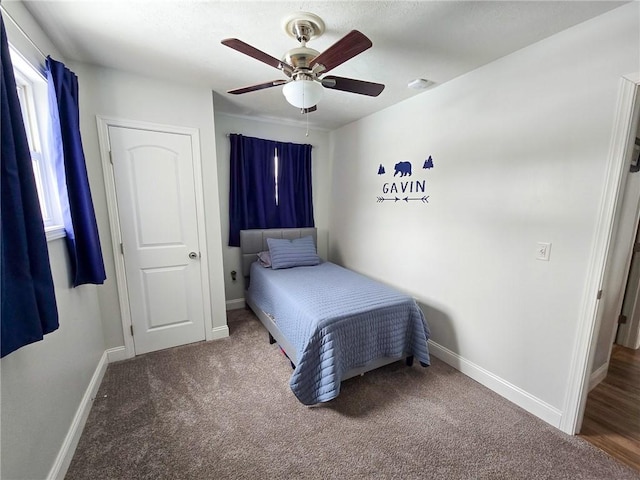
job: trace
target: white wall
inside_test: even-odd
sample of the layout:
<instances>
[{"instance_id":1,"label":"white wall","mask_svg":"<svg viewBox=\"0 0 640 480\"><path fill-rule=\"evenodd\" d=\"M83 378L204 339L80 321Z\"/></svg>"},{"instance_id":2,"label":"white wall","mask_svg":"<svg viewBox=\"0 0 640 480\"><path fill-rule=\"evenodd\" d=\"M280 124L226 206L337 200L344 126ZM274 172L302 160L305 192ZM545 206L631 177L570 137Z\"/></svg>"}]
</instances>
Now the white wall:
<instances>
[{"instance_id":1,"label":"white wall","mask_svg":"<svg viewBox=\"0 0 640 480\"><path fill-rule=\"evenodd\" d=\"M330 227L330 258L414 294L423 305L435 342L451 352L453 358L512 393L517 402L556 425L562 413L584 292L601 198L620 76L640 70L639 4L635 2L563 32L395 106L333 132L333 190ZM393 165L400 160L414 161L414 177L426 178L429 203L375 202L381 192L382 178L376 174L380 162L387 168L386 181L393 180ZM536 243L552 242L550 262L536 261ZM422 161L432 154L435 168L423 172Z\"/></svg>"},{"instance_id":2,"label":"white wall","mask_svg":"<svg viewBox=\"0 0 640 480\"><path fill-rule=\"evenodd\" d=\"M8 479L37 479L46 478L62 446L84 394L105 349L101 326L101 315L98 304L97 293L100 287L89 285L74 288L70 286L69 262L64 238L49 242L49 251L59 316L60 325L58 330L45 336L44 340L24 347L1 359L2 392L1 425L2 459L1 477Z\"/></svg>"},{"instance_id":3,"label":"white wall","mask_svg":"<svg viewBox=\"0 0 640 480\"><path fill-rule=\"evenodd\" d=\"M69 67L79 76L81 127L89 175L107 273L107 281L99 293L100 304L104 320L104 331L107 348L124 346L122 322L119 308L114 259L108 215L106 195L99 150L96 122L96 115L162 124L195 128L199 130L200 137L209 271L212 311L212 328L226 328L226 318L222 264L222 252L216 159L216 146L212 92L206 88L177 85L150 78L111 69L73 62Z\"/></svg>"},{"instance_id":4,"label":"white wall","mask_svg":"<svg viewBox=\"0 0 640 480\"><path fill-rule=\"evenodd\" d=\"M212 328L226 327L226 320L216 158L215 131L212 94L210 90L166 83L143 77L84 64L66 62L79 78L81 129L85 154L107 274L107 280L103 286L84 286L74 289L69 286L69 267L63 240L51 241L49 246L60 319L60 329L45 337L44 341L23 348L2 359L2 444L1 477L15 479L45 479L53 467L92 378L106 349L123 346L124 342L115 277L115 270L97 134L96 115L198 128L200 136L212 310ZM40 48L59 60L64 61L21 4L12 2L4 6ZM23 49L26 58L43 60L29 42L17 37L19 33L5 18L10 42Z\"/></svg>"},{"instance_id":5,"label":"white wall","mask_svg":"<svg viewBox=\"0 0 640 480\"><path fill-rule=\"evenodd\" d=\"M105 350L101 322L102 318L97 296L101 287L87 285L76 288L71 288L69 263L64 238L48 242L49 252L59 316L59 330L45 336L44 340L23 347L0 360L1 374L1 440L2 450L0 472L1 478L32 480L46 478L55 462L87 388ZM21 4L4 2L3 6L39 46L57 59L62 59ZM44 60L28 41L24 40L8 18L4 17L8 39L28 60L42 64Z\"/></svg>"},{"instance_id":6,"label":"white wall","mask_svg":"<svg viewBox=\"0 0 640 480\"><path fill-rule=\"evenodd\" d=\"M244 296L244 286L239 247L228 247L229 217L229 168L230 144L228 134L235 133L259 138L312 145L313 181L313 199L315 224L318 230L318 251L321 257L327 258L328 228L330 189L330 163L329 132L310 128L308 138L306 134L306 127L302 125L260 121L245 117L216 112L215 116L220 204L224 265L225 293L229 308L241 307ZM232 282L230 272L234 270L238 272L236 282Z\"/></svg>"}]
</instances>

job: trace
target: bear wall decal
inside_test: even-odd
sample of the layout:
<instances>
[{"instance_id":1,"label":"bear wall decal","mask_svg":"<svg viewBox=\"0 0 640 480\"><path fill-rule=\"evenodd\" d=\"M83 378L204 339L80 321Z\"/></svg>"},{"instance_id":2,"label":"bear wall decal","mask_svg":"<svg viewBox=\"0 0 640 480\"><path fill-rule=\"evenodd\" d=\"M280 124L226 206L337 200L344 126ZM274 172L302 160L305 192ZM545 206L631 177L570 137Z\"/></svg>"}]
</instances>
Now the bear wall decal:
<instances>
[{"instance_id":1,"label":"bear wall decal","mask_svg":"<svg viewBox=\"0 0 640 480\"><path fill-rule=\"evenodd\" d=\"M396 204L401 201L408 203L416 202L424 204L429 204L430 195L426 195L426 179L413 180L409 179L395 180L395 178L391 181L384 182L381 187L381 195L376 197L376 201L380 204L386 202ZM393 177L400 176L400 178L407 176L412 176L413 172L412 162L408 161L401 161L395 164ZM430 154L421 166L423 170L433 169L434 165L433 159ZM384 165L379 163L377 174L382 175L386 174ZM415 173L419 176L420 170Z\"/></svg>"},{"instance_id":2,"label":"bear wall decal","mask_svg":"<svg viewBox=\"0 0 640 480\"><path fill-rule=\"evenodd\" d=\"M394 169L395 167L394 178L399 172L401 177L403 177L407 175L410 176L412 175L412 166L410 162L404 161L403 162L399 162L395 165Z\"/></svg>"}]
</instances>

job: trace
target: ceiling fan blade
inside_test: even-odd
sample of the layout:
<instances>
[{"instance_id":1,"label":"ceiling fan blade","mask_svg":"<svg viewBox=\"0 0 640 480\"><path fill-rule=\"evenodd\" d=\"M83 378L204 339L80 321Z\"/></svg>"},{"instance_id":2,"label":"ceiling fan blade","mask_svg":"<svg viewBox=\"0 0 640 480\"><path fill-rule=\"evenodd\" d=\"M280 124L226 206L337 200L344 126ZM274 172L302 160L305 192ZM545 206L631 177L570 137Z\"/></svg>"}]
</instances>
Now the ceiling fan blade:
<instances>
[{"instance_id":1,"label":"ceiling fan blade","mask_svg":"<svg viewBox=\"0 0 640 480\"><path fill-rule=\"evenodd\" d=\"M255 91L277 86L287 83L287 80L274 80L272 81L240 88L228 91L227 93L234 94L236 95Z\"/></svg>"},{"instance_id":2,"label":"ceiling fan blade","mask_svg":"<svg viewBox=\"0 0 640 480\"><path fill-rule=\"evenodd\" d=\"M332 76L329 76L322 78L321 82L324 87L348 92L377 97L384 89L386 85L365 81L342 77Z\"/></svg>"},{"instance_id":3,"label":"ceiling fan blade","mask_svg":"<svg viewBox=\"0 0 640 480\"><path fill-rule=\"evenodd\" d=\"M359 54L372 46L372 42L363 34L357 30L353 30L310 62L310 69L319 64L325 68L319 68L318 73L327 72Z\"/></svg>"},{"instance_id":4,"label":"ceiling fan blade","mask_svg":"<svg viewBox=\"0 0 640 480\"><path fill-rule=\"evenodd\" d=\"M292 73L293 67L284 62L236 38L229 38L221 41L222 44L233 49L258 60L277 69L287 70Z\"/></svg>"}]
</instances>

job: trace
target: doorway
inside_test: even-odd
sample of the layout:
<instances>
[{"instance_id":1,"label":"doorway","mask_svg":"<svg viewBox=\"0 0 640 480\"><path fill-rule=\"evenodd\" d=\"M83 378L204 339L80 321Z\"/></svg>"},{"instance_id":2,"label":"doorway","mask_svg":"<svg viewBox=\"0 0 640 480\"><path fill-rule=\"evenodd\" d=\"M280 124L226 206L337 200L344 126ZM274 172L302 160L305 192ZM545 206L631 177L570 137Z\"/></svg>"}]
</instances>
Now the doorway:
<instances>
[{"instance_id":1,"label":"doorway","mask_svg":"<svg viewBox=\"0 0 640 480\"><path fill-rule=\"evenodd\" d=\"M585 440L608 453L609 455L640 471L640 349L636 350L614 344L610 362L610 367L607 377L589 393L580 435Z\"/></svg>"},{"instance_id":2,"label":"doorway","mask_svg":"<svg viewBox=\"0 0 640 480\"><path fill-rule=\"evenodd\" d=\"M103 160L108 202L126 353L127 357L207 339L210 329L211 319L202 189L197 187L201 181L198 131L193 129L98 117L98 123Z\"/></svg>"},{"instance_id":3,"label":"doorway","mask_svg":"<svg viewBox=\"0 0 640 480\"><path fill-rule=\"evenodd\" d=\"M634 350L640 348L640 223L636 227L637 231L633 248L621 313L619 319L615 343ZM632 155L631 164L631 172L635 173L628 176L634 178L633 183L640 184L637 173L640 169L640 126L639 126ZM634 191L640 187L634 185L630 188ZM626 183L629 184L630 180Z\"/></svg>"},{"instance_id":4,"label":"doorway","mask_svg":"<svg viewBox=\"0 0 640 480\"><path fill-rule=\"evenodd\" d=\"M629 161L624 163L628 167L620 209L620 219L613 248L610 252L611 256L625 259L626 270L620 272L619 308L617 317L603 320L599 337L604 341L609 341L608 349L600 348L607 355L600 369L595 363L596 373L592 377L580 433L581 437L631 467L640 470L640 416L640 351L638 347L640 307L640 121L640 99L637 99L633 124L637 125L633 148ZM596 349L596 360L599 353Z\"/></svg>"},{"instance_id":5,"label":"doorway","mask_svg":"<svg viewBox=\"0 0 640 480\"><path fill-rule=\"evenodd\" d=\"M576 434L580 432L588 394L591 387L606 376L629 267L630 255L635 236L640 202L640 192L630 201L624 197L632 196L630 191L625 189L640 113L640 71L621 78L604 184L605 188L599 213L591 259L589 263L587 281L571 368L570 381L559 429L569 434ZM624 205L631 206L636 221L625 222L621 212Z\"/></svg>"}]
</instances>

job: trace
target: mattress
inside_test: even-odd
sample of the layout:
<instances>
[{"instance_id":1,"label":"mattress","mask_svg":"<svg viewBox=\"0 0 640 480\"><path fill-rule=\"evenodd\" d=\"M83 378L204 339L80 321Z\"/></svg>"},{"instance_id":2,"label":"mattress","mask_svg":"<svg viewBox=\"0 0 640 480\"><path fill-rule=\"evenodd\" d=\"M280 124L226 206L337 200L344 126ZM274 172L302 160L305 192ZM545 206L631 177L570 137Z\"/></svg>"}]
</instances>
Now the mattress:
<instances>
[{"instance_id":1,"label":"mattress","mask_svg":"<svg viewBox=\"0 0 640 480\"><path fill-rule=\"evenodd\" d=\"M248 293L255 304L274 320L280 330L295 349L298 362L290 380L291 390L303 404L310 405L331 400L339 394L342 375L350 369L364 366L381 357L402 358L411 354L426 366L430 363L428 347L429 330L422 312L413 298L379 282L329 262L324 262L319 265L276 270L265 268L256 263L251 266L251 280Z\"/></svg>"}]
</instances>

